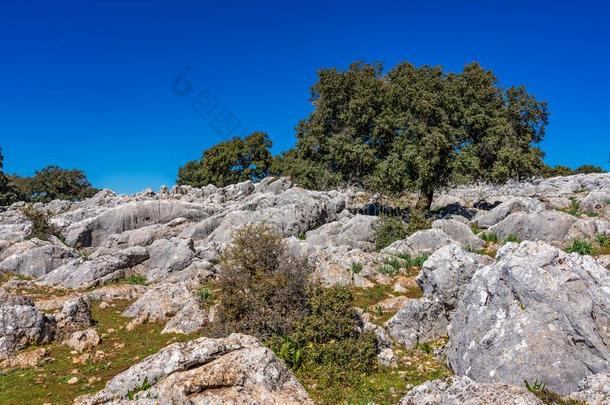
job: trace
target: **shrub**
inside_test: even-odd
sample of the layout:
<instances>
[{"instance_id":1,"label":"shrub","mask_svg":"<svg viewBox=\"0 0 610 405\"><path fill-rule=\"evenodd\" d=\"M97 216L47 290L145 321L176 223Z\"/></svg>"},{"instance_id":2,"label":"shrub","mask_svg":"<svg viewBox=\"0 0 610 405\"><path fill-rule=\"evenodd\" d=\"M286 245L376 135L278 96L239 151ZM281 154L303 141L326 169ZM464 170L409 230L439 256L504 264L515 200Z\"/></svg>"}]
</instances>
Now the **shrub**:
<instances>
[{"instance_id":1,"label":"shrub","mask_svg":"<svg viewBox=\"0 0 610 405\"><path fill-rule=\"evenodd\" d=\"M472 232L475 234L479 234L481 231L477 223L472 223L470 227L471 227Z\"/></svg>"},{"instance_id":2,"label":"shrub","mask_svg":"<svg viewBox=\"0 0 610 405\"><path fill-rule=\"evenodd\" d=\"M239 332L253 335L263 339L275 335L287 335L290 331L293 323L306 315L308 298L307 289L307 277L310 271L309 267L305 262L290 254L281 236L262 225L250 225L236 232L232 246L226 249L220 260L221 271L218 282L222 295L218 308L218 315L215 322L211 325L211 334L216 335L225 335L232 332Z\"/></svg>"},{"instance_id":3,"label":"shrub","mask_svg":"<svg viewBox=\"0 0 610 405\"><path fill-rule=\"evenodd\" d=\"M526 380L524 381L526 388L545 404L550 405L586 405L585 403L577 400L567 398L567 399L562 398L559 394L553 392L547 389L545 383L538 382L538 380L531 384Z\"/></svg>"},{"instance_id":4,"label":"shrub","mask_svg":"<svg viewBox=\"0 0 610 405\"><path fill-rule=\"evenodd\" d=\"M593 249L592 245L588 242L584 240L578 239L574 239L570 245L566 250L567 253L577 253L583 255L592 255L593 251Z\"/></svg>"},{"instance_id":5,"label":"shrub","mask_svg":"<svg viewBox=\"0 0 610 405\"><path fill-rule=\"evenodd\" d=\"M388 246L398 240L404 239L407 235L407 228L401 219L397 217L381 216L381 223L375 231L375 244L377 249L380 250Z\"/></svg>"},{"instance_id":6,"label":"shrub","mask_svg":"<svg viewBox=\"0 0 610 405\"><path fill-rule=\"evenodd\" d=\"M48 240L52 236L62 239L60 231L55 225L50 223L49 220L50 215L46 212L36 209L30 204L22 208L21 211L24 215L32 224L32 228L27 238L36 238L44 240Z\"/></svg>"},{"instance_id":7,"label":"shrub","mask_svg":"<svg viewBox=\"0 0 610 405\"><path fill-rule=\"evenodd\" d=\"M198 292L198 296L201 303L204 307L206 307L210 305L214 300L214 292L212 288L208 287L202 287Z\"/></svg>"}]
</instances>

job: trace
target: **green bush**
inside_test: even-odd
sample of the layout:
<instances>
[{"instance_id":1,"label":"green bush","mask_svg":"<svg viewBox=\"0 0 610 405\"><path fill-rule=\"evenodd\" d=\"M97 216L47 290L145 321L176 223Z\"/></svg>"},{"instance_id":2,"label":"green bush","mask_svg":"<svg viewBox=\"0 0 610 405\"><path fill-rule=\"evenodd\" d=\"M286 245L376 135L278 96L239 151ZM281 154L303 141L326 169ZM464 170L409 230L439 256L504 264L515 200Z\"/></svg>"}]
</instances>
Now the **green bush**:
<instances>
[{"instance_id":1,"label":"green bush","mask_svg":"<svg viewBox=\"0 0 610 405\"><path fill-rule=\"evenodd\" d=\"M578 239L574 239L570 245L565 251L568 253L577 253L583 255L593 255L593 249L592 244L584 240Z\"/></svg>"},{"instance_id":2,"label":"green bush","mask_svg":"<svg viewBox=\"0 0 610 405\"><path fill-rule=\"evenodd\" d=\"M220 259L221 270L217 286L222 292L215 321L210 327L210 334L220 336L235 332L250 334L262 339L268 338L274 335L287 335L291 330L293 324L306 315L308 302L307 279L310 269L306 263L288 252L282 236L262 225L250 225L236 232L232 244L223 254Z\"/></svg>"},{"instance_id":3,"label":"green bush","mask_svg":"<svg viewBox=\"0 0 610 405\"><path fill-rule=\"evenodd\" d=\"M214 292L212 288L208 287L203 287L199 289L198 294L199 299L202 305L205 307L209 306L214 300Z\"/></svg>"},{"instance_id":4,"label":"green bush","mask_svg":"<svg viewBox=\"0 0 610 405\"><path fill-rule=\"evenodd\" d=\"M401 219L397 217L381 216L379 221L381 222L375 231L375 245L378 251L388 246L398 240L404 239L407 235L407 228Z\"/></svg>"},{"instance_id":5,"label":"green bush","mask_svg":"<svg viewBox=\"0 0 610 405\"><path fill-rule=\"evenodd\" d=\"M37 238L43 240L48 240L52 235L62 240L62 236L59 229L53 224L49 222L50 215L46 212L34 208L33 205L29 204L22 208L21 211L26 218L31 222L32 228L27 238Z\"/></svg>"},{"instance_id":6,"label":"green bush","mask_svg":"<svg viewBox=\"0 0 610 405\"><path fill-rule=\"evenodd\" d=\"M135 274L130 276L125 279L128 284L137 285L143 285L147 284L147 280L145 276L137 274Z\"/></svg>"},{"instance_id":7,"label":"green bush","mask_svg":"<svg viewBox=\"0 0 610 405\"><path fill-rule=\"evenodd\" d=\"M597 234L596 235L596 240L600 247L604 248L609 246L609 241L608 237L605 234L599 233Z\"/></svg>"},{"instance_id":8,"label":"green bush","mask_svg":"<svg viewBox=\"0 0 610 405\"><path fill-rule=\"evenodd\" d=\"M425 213L419 210L415 209L410 213L409 221L407 225L406 231L408 236L418 231L423 230L430 229L431 223L432 222L430 219L426 218Z\"/></svg>"}]
</instances>

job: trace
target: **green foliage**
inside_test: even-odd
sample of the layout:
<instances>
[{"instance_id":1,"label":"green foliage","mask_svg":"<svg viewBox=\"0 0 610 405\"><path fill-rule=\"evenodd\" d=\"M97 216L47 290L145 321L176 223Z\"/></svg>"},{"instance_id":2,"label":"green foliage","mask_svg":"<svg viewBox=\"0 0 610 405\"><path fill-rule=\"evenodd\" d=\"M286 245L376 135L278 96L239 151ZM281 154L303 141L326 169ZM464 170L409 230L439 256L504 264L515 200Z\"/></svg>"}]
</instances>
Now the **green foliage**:
<instances>
[{"instance_id":1,"label":"green foliage","mask_svg":"<svg viewBox=\"0 0 610 405\"><path fill-rule=\"evenodd\" d=\"M483 232L478 235L483 241L488 242L497 243L498 241L498 236L495 234L493 233Z\"/></svg>"},{"instance_id":2,"label":"green foliage","mask_svg":"<svg viewBox=\"0 0 610 405\"><path fill-rule=\"evenodd\" d=\"M220 260L221 270L217 286L222 292L215 321L212 326L211 333L217 335L225 335L232 332L239 332L253 335L263 339L276 335L288 335L294 322L302 318L307 310L308 295L307 290L307 279L310 269L306 263L289 253L281 235L262 225L250 225L236 232L234 236L232 246L225 250Z\"/></svg>"},{"instance_id":3,"label":"green foliage","mask_svg":"<svg viewBox=\"0 0 610 405\"><path fill-rule=\"evenodd\" d=\"M595 237L598 244L603 248L608 247L610 244L610 242L608 238L605 234L599 233L595 235Z\"/></svg>"},{"instance_id":4,"label":"green foliage","mask_svg":"<svg viewBox=\"0 0 610 405\"><path fill-rule=\"evenodd\" d=\"M513 234L509 234L504 240L503 243L513 242L514 243L520 243L521 241L521 239L517 236Z\"/></svg>"},{"instance_id":5,"label":"green foliage","mask_svg":"<svg viewBox=\"0 0 610 405\"><path fill-rule=\"evenodd\" d=\"M423 230L430 229L431 223L432 221L426 217L424 211L417 208L412 211L410 215L406 230L408 236L418 231Z\"/></svg>"},{"instance_id":6,"label":"green foliage","mask_svg":"<svg viewBox=\"0 0 610 405\"><path fill-rule=\"evenodd\" d=\"M48 240L52 236L62 239L62 236L59 229L54 225L49 222L50 215L46 212L36 209L33 205L29 204L21 209L22 214L32 223L32 228L27 238L37 238L43 240Z\"/></svg>"},{"instance_id":7,"label":"green foliage","mask_svg":"<svg viewBox=\"0 0 610 405\"><path fill-rule=\"evenodd\" d=\"M255 132L245 138L234 138L220 143L204 151L200 160L187 162L183 167L179 168L177 183L183 185L190 185L196 187L202 187L211 184L221 187L248 180L257 181L267 176L271 168L273 158L270 151L272 144L266 133L260 132Z\"/></svg>"},{"instance_id":8,"label":"green foliage","mask_svg":"<svg viewBox=\"0 0 610 405\"><path fill-rule=\"evenodd\" d=\"M542 174L545 177L568 176L578 174L600 173L604 173L606 171L599 166L586 164L574 169L564 166L558 165L553 167L549 166L544 166Z\"/></svg>"},{"instance_id":9,"label":"green foliage","mask_svg":"<svg viewBox=\"0 0 610 405\"><path fill-rule=\"evenodd\" d=\"M308 189L321 190L326 190L334 188L340 185L342 181L340 174L332 171L322 163L315 162L298 157L294 151L289 151L281 155L275 157L272 164L271 174L281 176L289 176L300 186Z\"/></svg>"},{"instance_id":10,"label":"green foliage","mask_svg":"<svg viewBox=\"0 0 610 405\"><path fill-rule=\"evenodd\" d=\"M580 239L574 239L569 246L564 250L568 253L577 253L583 255L593 255L593 248L590 242Z\"/></svg>"},{"instance_id":11,"label":"green foliage","mask_svg":"<svg viewBox=\"0 0 610 405\"><path fill-rule=\"evenodd\" d=\"M75 169L71 170L62 169L56 166L48 166L41 170L35 172L34 176L27 178L12 176L11 181L14 188L18 190L20 194L25 201L39 202L47 202L57 199L73 201L81 200L93 196L98 190L92 187L83 171Z\"/></svg>"},{"instance_id":12,"label":"green foliage","mask_svg":"<svg viewBox=\"0 0 610 405\"><path fill-rule=\"evenodd\" d=\"M140 392L145 391L151 388L152 385L149 382L147 377L145 377L144 381L138 386L132 390L128 391L127 395L129 400L135 400L136 398L136 394Z\"/></svg>"},{"instance_id":13,"label":"green foliage","mask_svg":"<svg viewBox=\"0 0 610 405\"><path fill-rule=\"evenodd\" d=\"M524 379L524 383L527 389L537 397L545 404L550 405L585 405L584 402L572 399L564 399L558 394L551 391L546 388L546 384L541 382L536 381L532 384L528 383L528 381Z\"/></svg>"},{"instance_id":14,"label":"green foliage","mask_svg":"<svg viewBox=\"0 0 610 405\"><path fill-rule=\"evenodd\" d=\"M125 280L127 284L136 285L145 285L147 284L147 280L145 276L139 274L135 274L125 278Z\"/></svg>"},{"instance_id":15,"label":"green foliage","mask_svg":"<svg viewBox=\"0 0 610 405\"><path fill-rule=\"evenodd\" d=\"M302 364L303 360L303 352L295 342L289 337L282 337L281 343L277 352L278 357L283 360L291 369L296 370L300 368Z\"/></svg>"},{"instance_id":16,"label":"green foliage","mask_svg":"<svg viewBox=\"0 0 610 405\"><path fill-rule=\"evenodd\" d=\"M475 234L479 234L481 231L477 223L472 223L470 226L473 233Z\"/></svg>"},{"instance_id":17,"label":"green foliage","mask_svg":"<svg viewBox=\"0 0 610 405\"><path fill-rule=\"evenodd\" d=\"M375 245L377 250L380 250L388 246L398 240L404 239L407 235L407 228L401 219L397 217L381 216L379 225L375 230Z\"/></svg>"},{"instance_id":18,"label":"green foliage","mask_svg":"<svg viewBox=\"0 0 610 405\"><path fill-rule=\"evenodd\" d=\"M214 300L214 292L212 288L208 287L202 287L198 292L199 299L202 305L205 307L209 306Z\"/></svg>"},{"instance_id":19,"label":"green foliage","mask_svg":"<svg viewBox=\"0 0 610 405\"><path fill-rule=\"evenodd\" d=\"M2 150L0 147L0 206L6 206L11 204L21 199L18 191L14 187L11 183L9 178L4 174L3 169L3 158Z\"/></svg>"},{"instance_id":20,"label":"green foliage","mask_svg":"<svg viewBox=\"0 0 610 405\"><path fill-rule=\"evenodd\" d=\"M485 70L475 63L467 65L461 73L446 73L439 67L416 67L408 63L400 63L384 75L382 65L355 62L345 72L333 68L319 70L318 81L311 89L314 111L308 118L300 122L297 128L297 146L285 157L312 164L328 172L338 174L342 183L358 182L380 191L397 193L411 187L422 192L418 208L428 210L435 189L455 178L475 180L504 181L509 178L524 178L542 171L542 152L534 146L542 140L548 119L547 104L538 101L522 87L501 88L492 72ZM315 184L315 176L306 180Z\"/></svg>"}]
</instances>

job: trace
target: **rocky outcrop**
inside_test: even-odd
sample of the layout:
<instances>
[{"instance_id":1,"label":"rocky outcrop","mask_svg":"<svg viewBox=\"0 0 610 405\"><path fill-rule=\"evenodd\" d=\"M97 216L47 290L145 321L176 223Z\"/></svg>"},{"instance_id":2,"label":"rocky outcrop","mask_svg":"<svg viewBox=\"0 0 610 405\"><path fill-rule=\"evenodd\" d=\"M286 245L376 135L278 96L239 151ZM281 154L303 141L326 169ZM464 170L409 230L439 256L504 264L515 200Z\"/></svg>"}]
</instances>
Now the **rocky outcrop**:
<instances>
[{"instance_id":1,"label":"rocky outcrop","mask_svg":"<svg viewBox=\"0 0 610 405\"><path fill-rule=\"evenodd\" d=\"M446 336L451 315L474 273L486 264L491 263L491 258L463 251L459 246L453 244L440 248L428 258L416 280L425 295L422 299L408 301L385 325L391 336L400 343L409 347Z\"/></svg>"},{"instance_id":2,"label":"rocky outcrop","mask_svg":"<svg viewBox=\"0 0 610 405\"><path fill-rule=\"evenodd\" d=\"M412 389L398 404L403 405L460 405L464 404L473 405L543 405L543 402L525 388L501 383L478 383L466 377L455 376L444 380L437 380L429 381Z\"/></svg>"},{"instance_id":3,"label":"rocky outcrop","mask_svg":"<svg viewBox=\"0 0 610 405\"><path fill-rule=\"evenodd\" d=\"M364 251L370 251L374 249L375 235L375 228L379 222L379 218L372 216L357 215L350 217L345 217L333 222L328 223L306 233L306 240L309 245L322 247L331 246L348 246L354 249L360 249Z\"/></svg>"},{"instance_id":4,"label":"rocky outcrop","mask_svg":"<svg viewBox=\"0 0 610 405\"><path fill-rule=\"evenodd\" d=\"M450 236L440 229L430 229L416 232L405 239L394 242L382 250L382 253L405 253L413 256L417 256L423 254L429 254L441 247L452 243L453 241Z\"/></svg>"},{"instance_id":5,"label":"rocky outcrop","mask_svg":"<svg viewBox=\"0 0 610 405\"><path fill-rule=\"evenodd\" d=\"M41 283L49 285L56 285L74 289L81 288L85 288L99 285L105 282L121 278L125 275L124 270L132 267L148 259L149 255L147 251L144 247L135 246L121 250L110 249L102 250L98 250L95 255L88 257L81 257L70 262L58 268L47 274L40 279Z\"/></svg>"},{"instance_id":6,"label":"rocky outcrop","mask_svg":"<svg viewBox=\"0 0 610 405\"><path fill-rule=\"evenodd\" d=\"M31 239L14 244L0 254L0 273L7 272L32 277L40 277L68 262L77 257L78 253L73 249L59 243L53 243L36 239Z\"/></svg>"},{"instance_id":7,"label":"rocky outcrop","mask_svg":"<svg viewBox=\"0 0 610 405\"><path fill-rule=\"evenodd\" d=\"M475 218L472 222L481 228L488 228L500 222L510 215L518 212L527 214L540 212L544 210L544 205L536 199L527 197L513 197L497 206L489 211L483 213Z\"/></svg>"},{"instance_id":8,"label":"rocky outcrop","mask_svg":"<svg viewBox=\"0 0 610 405\"><path fill-rule=\"evenodd\" d=\"M253 337L237 334L221 339L200 338L189 342L171 344L111 379L103 390L92 396L76 398L75 404L86 405L117 403L132 396L145 402L147 398L154 398L154 403L182 404L187 403L200 404L223 403L250 404L312 404L305 390L280 360L268 349L264 347Z\"/></svg>"},{"instance_id":9,"label":"rocky outcrop","mask_svg":"<svg viewBox=\"0 0 610 405\"><path fill-rule=\"evenodd\" d=\"M605 405L610 403L610 374L596 374L587 377L578 383L578 391L570 394L569 398L574 400L581 401L588 405Z\"/></svg>"},{"instance_id":10,"label":"rocky outcrop","mask_svg":"<svg viewBox=\"0 0 610 405\"><path fill-rule=\"evenodd\" d=\"M519 244L507 244L498 252L497 262L476 272L464 293L451 320L447 350L449 364L456 374L468 376L478 382L501 382L521 384L523 380L545 382L549 389L565 394L575 390L580 380L593 374L610 371L610 274L592 258L575 254L569 255L545 243L528 242Z\"/></svg>"},{"instance_id":11,"label":"rocky outcrop","mask_svg":"<svg viewBox=\"0 0 610 405\"><path fill-rule=\"evenodd\" d=\"M474 234L470 227L462 222L454 219L445 219L441 220L437 220L432 223L432 228L441 230L453 240L457 242L462 246L474 249L479 249L483 247L484 241Z\"/></svg>"}]
</instances>

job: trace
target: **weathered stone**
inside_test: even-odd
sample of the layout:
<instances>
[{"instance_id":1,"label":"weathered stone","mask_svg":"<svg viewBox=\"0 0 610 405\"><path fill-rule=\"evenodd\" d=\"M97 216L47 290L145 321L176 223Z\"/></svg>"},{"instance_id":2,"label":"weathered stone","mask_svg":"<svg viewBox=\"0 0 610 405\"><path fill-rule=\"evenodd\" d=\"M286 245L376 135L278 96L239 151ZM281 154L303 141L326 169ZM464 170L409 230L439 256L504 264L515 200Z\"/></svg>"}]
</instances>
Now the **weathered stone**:
<instances>
[{"instance_id":1,"label":"weathered stone","mask_svg":"<svg viewBox=\"0 0 610 405\"><path fill-rule=\"evenodd\" d=\"M135 246L127 249L117 251L112 249L106 254L99 255L91 259L83 257L77 259L54 270L41 278L40 280L43 284L63 286L69 288L84 288L99 285L107 281L122 278L124 275L124 270L143 262L149 257L148 253L144 247Z\"/></svg>"},{"instance_id":2,"label":"weathered stone","mask_svg":"<svg viewBox=\"0 0 610 405\"><path fill-rule=\"evenodd\" d=\"M578 391L569 395L569 398L583 402L588 405L605 405L610 404L610 374L604 373L606 374L596 374L587 377L578 383Z\"/></svg>"},{"instance_id":3,"label":"weathered stone","mask_svg":"<svg viewBox=\"0 0 610 405\"><path fill-rule=\"evenodd\" d=\"M163 283L148 289L149 290L123 312L123 316L137 318L135 323L156 322L160 321L163 322L167 321L190 303L198 301L185 283L169 284L171 283Z\"/></svg>"},{"instance_id":4,"label":"weathered stone","mask_svg":"<svg viewBox=\"0 0 610 405\"><path fill-rule=\"evenodd\" d=\"M313 246L325 247L330 246L340 246L344 245L356 249L360 249L364 251L370 251L374 249L375 233L375 227L379 221L379 217L360 215L355 216L328 223L316 229L306 233L306 239L307 243Z\"/></svg>"},{"instance_id":5,"label":"weathered stone","mask_svg":"<svg viewBox=\"0 0 610 405\"><path fill-rule=\"evenodd\" d=\"M429 254L441 247L455 242L445 232L440 229L430 229L416 232L404 240L400 240L393 243L381 251L383 253L406 253L415 256L423 254Z\"/></svg>"},{"instance_id":6,"label":"weathered stone","mask_svg":"<svg viewBox=\"0 0 610 405\"><path fill-rule=\"evenodd\" d=\"M192 261L195 255L193 242L191 239L173 238L169 240L163 239L156 240L148 248L149 258L143 265L148 269L146 275L149 281L158 281L163 279L172 273L180 271L186 268Z\"/></svg>"},{"instance_id":7,"label":"weathered stone","mask_svg":"<svg viewBox=\"0 0 610 405\"><path fill-rule=\"evenodd\" d=\"M469 226L459 221L452 219L444 219L440 220L437 220L432 223L432 228L441 230L451 238L462 246L466 247L467 246L471 248L478 249L482 248L484 244L484 241L474 234Z\"/></svg>"},{"instance_id":8,"label":"weathered stone","mask_svg":"<svg viewBox=\"0 0 610 405\"><path fill-rule=\"evenodd\" d=\"M482 228L488 228L498 223L513 213L537 213L544 210L544 204L534 198L522 197L514 197L502 203L488 212L486 212L476 217L472 222Z\"/></svg>"},{"instance_id":9,"label":"weathered stone","mask_svg":"<svg viewBox=\"0 0 610 405\"><path fill-rule=\"evenodd\" d=\"M572 226L577 220L577 218L569 214L557 211L543 211L531 214L523 213L515 213L510 215L495 225L489 228L489 232L497 235L500 239L504 239L511 235L515 236L522 240L543 241L562 241L567 239Z\"/></svg>"},{"instance_id":10,"label":"weathered stone","mask_svg":"<svg viewBox=\"0 0 610 405\"><path fill-rule=\"evenodd\" d=\"M65 342L66 345L75 350L79 352L87 351L97 346L102 342L97 332L94 328L90 328L85 330L81 331L74 332Z\"/></svg>"},{"instance_id":11,"label":"weathered stone","mask_svg":"<svg viewBox=\"0 0 610 405\"><path fill-rule=\"evenodd\" d=\"M429 381L412 389L409 393L401 399L399 405L461 405L465 404L472 405L543 405L544 403L524 387L498 383L490 384L478 383L466 377L460 377L456 376L443 380L437 380Z\"/></svg>"},{"instance_id":12,"label":"weathered stone","mask_svg":"<svg viewBox=\"0 0 610 405\"><path fill-rule=\"evenodd\" d=\"M417 344L435 340L441 337L447 336L447 327L449 323L448 314L441 303L425 298L410 301L389 320L384 325L390 335L398 342L408 347L416 346Z\"/></svg>"},{"instance_id":13,"label":"weathered stone","mask_svg":"<svg viewBox=\"0 0 610 405\"><path fill-rule=\"evenodd\" d=\"M519 245L510 243L498 251L497 262L476 272L465 291L451 320L447 350L449 365L457 375L465 375L479 382L501 382L521 384L523 380L545 382L550 389L565 395L576 389L578 381L592 374L610 371L610 310L610 274L590 257L566 253L543 242L524 242Z\"/></svg>"},{"instance_id":14,"label":"weathered stone","mask_svg":"<svg viewBox=\"0 0 610 405\"><path fill-rule=\"evenodd\" d=\"M59 244L55 244L37 239L32 239L16 243L4 251L0 257L0 273L7 272L33 277L39 277L44 275L73 259L79 256L75 250Z\"/></svg>"},{"instance_id":15,"label":"weathered stone","mask_svg":"<svg viewBox=\"0 0 610 405\"><path fill-rule=\"evenodd\" d=\"M179 404L187 403L200 404L232 403L239 404L312 404L305 390L287 368L271 351L260 344L255 338L244 335L234 334L224 339L201 338L188 342L171 344L111 379L103 390L92 396L76 398L75 404L84 405L104 404L108 402L125 400L147 381L152 387L136 393L136 399L155 398L153 402Z\"/></svg>"}]
</instances>

